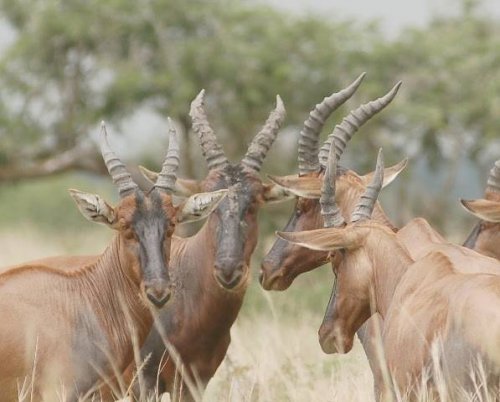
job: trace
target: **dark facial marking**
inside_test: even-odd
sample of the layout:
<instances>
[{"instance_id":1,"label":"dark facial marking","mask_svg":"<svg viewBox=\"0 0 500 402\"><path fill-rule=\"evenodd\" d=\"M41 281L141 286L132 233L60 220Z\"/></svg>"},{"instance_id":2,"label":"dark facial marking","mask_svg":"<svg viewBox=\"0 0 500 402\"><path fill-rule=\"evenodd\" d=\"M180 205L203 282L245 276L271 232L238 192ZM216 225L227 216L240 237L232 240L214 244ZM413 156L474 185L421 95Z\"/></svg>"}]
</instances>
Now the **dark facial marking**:
<instances>
[{"instance_id":1,"label":"dark facial marking","mask_svg":"<svg viewBox=\"0 0 500 402\"><path fill-rule=\"evenodd\" d=\"M244 270L246 269L245 252L251 238L248 228L252 223L247 220L253 215L258 196L256 187L260 184L260 180L247 171L240 165L229 165L219 174L210 190L214 190L226 188L230 190L229 194L220 204L215 212L219 220L216 233L217 245L215 265L215 274L220 284L229 289L236 287L244 276ZM252 251L255 245L250 245Z\"/></svg>"},{"instance_id":2,"label":"dark facial marking","mask_svg":"<svg viewBox=\"0 0 500 402\"><path fill-rule=\"evenodd\" d=\"M140 192L136 192L136 207L132 221L132 226L139 243L139 258L141 266L144 285L145 285L147 296L152 303L159 307L166 303L170 294L167 290L169 279L167 264L170 256L170 227L172 224L169 220L163 206L161 195L158 191L153 191L146 196Z\"/></svg>"}]
</instances>

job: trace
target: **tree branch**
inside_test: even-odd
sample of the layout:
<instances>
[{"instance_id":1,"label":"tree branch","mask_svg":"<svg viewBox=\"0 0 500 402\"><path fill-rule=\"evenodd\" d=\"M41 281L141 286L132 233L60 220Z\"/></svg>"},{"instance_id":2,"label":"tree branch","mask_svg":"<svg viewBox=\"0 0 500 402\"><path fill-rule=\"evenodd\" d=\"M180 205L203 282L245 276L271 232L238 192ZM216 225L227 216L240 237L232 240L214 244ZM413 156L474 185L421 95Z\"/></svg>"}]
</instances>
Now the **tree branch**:
<instances>
[{"instance_id":1,"label":"tree branch","mask_svg":"<svg viewBox=\"0 0 500 402\"><path fill-rule=\"evenodd\" d=\"M99 174L102 174L106 172L105 168L93 144L84 144L80 143L73 148L65 151L57 155L41 160L19 161L15 164L4 166L0 166L0 182L11 181L17 181L25 179L38 178L73 170L82 170Z\"/></svg>"}]
</instances>

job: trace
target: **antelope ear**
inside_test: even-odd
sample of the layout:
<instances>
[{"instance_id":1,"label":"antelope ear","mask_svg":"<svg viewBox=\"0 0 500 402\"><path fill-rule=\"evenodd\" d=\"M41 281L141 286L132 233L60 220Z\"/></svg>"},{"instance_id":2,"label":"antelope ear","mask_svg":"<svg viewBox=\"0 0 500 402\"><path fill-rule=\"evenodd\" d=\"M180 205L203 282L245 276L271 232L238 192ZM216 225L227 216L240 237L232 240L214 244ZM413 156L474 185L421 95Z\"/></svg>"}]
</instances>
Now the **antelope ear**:
<instances>
[{"instance_id":1,"label":"antelope ear","mask_svg":"<svg viewBox=\"0 0 500 402\"><path fill-rule=\"evenodd\" d=\"M198 181L189 179L185 179L177 178L175 185L175 195L186 197L188 197L194 194L201 192L200 185ZM140 171L147 180L153 185L156 183L158 177L158 173L150 170L141 165L139 167Z\"/></svg>"},{"instance_id":2,"label":"antelope ear","mask_svg":"<svg viewBox=\"0 0 500 402\"><path fill-rule=\"evenodd\" d=\"M298 232L276 232L276 235L281 238L288 241L313 250L322 251L329 251L344 248L352 248L352 240L348 229L332 228L323 228L321 229Z\"/></svg>"},{"instance_id":3,"label":"antelope ear","mask_svg":"<svg viewBox=\"0 0 500 402\"><path fill-rule=\"evenodd\" d=\"M310 177L306 176L302 177L297 175L283 176L274 176L268 175L269 180L275 184L281 187L289 193L299 197L308 198L319 199L321 195L322 179L317 177Z\"/></svg>"},{"instance_id":4,"label":"antelope ear","mask_svg":"<svg viewBox=\"0 0 500 402\"><path fill-rule=\"evenodd\" d=\"M194 194L178 207L177 217L177 221L181 223L198 220L204 218L214 211L217 206L228 193L227 189L211 192Z\"/></svg>"},{"instance_id":5,"label":"antelope ear","mask_svg":"<svg viewBox=\"0 0 500 402\"><path fill-rule=\"evenodd\" d=\"M291 199L295 198L295 195L284 188L274 183L264 184L264 191L263 196L265 203L277 203L285 201Z\"/></svg>"},{"instance_id":6,"label":"antelope ear","mask_svg":"<svg viewBox=\"0 0 500 402\"><path fill-rule=\"evenodd\" d=\"M382 188L384 188L394 181L397 177L406 167L408 162L408 158L407 158L394 165L390 167L384 169L384 172ZM374 173L375 172L371 172L361 177L363 181L367 186L370 182L371 183Z\"/></svg>"},{"instance_id":7,"label":"antelope ear","mask_svg":"<svg viewBox=\"0 0 500 402\"><path fill-rule=\"evenodd\" d=\"M69 192L71 196L75 201L78 208L85 218L91 221L103 224L114 229L115 217L115 210L98 195L83 192L74 189L70 189Z\"/></svg>"},{"instance_id":8,"label":"antelope ear","mask_svg":"<svg viewBox=\"0 0 500 402\"><path fill-rule=\"evenodd\" d=\"M460 201L464 208L480 219L490 222L500 222L500 202L496 201L492 201L483 199L471 200L465 200L461 199Z\"/></svg>"}]
</instances>

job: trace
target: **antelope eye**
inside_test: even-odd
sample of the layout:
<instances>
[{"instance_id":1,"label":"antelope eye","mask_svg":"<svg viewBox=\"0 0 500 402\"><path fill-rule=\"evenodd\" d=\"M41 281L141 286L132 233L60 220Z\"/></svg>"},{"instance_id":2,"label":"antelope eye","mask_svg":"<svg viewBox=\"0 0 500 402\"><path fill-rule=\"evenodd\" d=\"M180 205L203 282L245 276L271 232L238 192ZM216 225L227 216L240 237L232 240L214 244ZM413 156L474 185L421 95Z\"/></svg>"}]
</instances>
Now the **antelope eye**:
<instances>
[{"instance_id":1,"label":"antelope eye","mask_svg":"<svg viewBox=\"0 0 500 402\"><path fill-rule=\"evenodd\" d=\"M123 231L125 239L130 240L137 240L138 238L135 232L131 227L128 227Z\"/></svg>"},{"instance_id":2,"label":"antelope eye","mask_svg":"<svg viewBox=\"0 0 500 402\"><path fill-rule=\"evenodd\" d=\"M172 223L168 223L166 227L166 233L167 237L171 237L174 233L175 229L175 225Z\"/></svg>"}]
</instances>

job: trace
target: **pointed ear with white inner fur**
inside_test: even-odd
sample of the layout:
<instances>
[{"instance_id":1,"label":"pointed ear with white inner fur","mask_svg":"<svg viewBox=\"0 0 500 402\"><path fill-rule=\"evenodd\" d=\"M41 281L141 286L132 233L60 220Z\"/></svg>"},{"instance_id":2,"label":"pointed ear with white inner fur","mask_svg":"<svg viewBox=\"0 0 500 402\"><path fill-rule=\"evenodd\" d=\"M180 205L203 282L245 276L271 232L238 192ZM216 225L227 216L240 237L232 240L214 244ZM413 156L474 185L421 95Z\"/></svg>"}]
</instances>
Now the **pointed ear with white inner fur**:
<instances>
[{"instance_id":1,"label":"pointed ear with white inner fur","mask_svg":"<svg viewBox=\"0 0 500 402\"><path fill-rule=\"evenodd\" d=\"M461 199L460 201L464 208L477 217L485 221L492 222L500 222L500 202L483 199L471 200L465 200Z\"/></svg>"},{"instance_id":2,"label":"pointed ear with white inner fur","mask_svg":"<svg viewBox=\"0 0 500 402\"><path fill-rule=\"evenodd\" d=\"M363 239L363 232L355 232L348 228L332 228L334 227L298 232L276 232L277 236L283 239L309 249L319 251L331 251L337 249L351 249L359 247L362 243Z\"/></svg>"},{"instance_id":3,"label":"pointed ear with white inner fur","mask_svg":"<svg viewBox=\"0 0 500 402\"><path fill-rule=\"evenodd\" d=\"M98 195L79 191L80 190L70 189L69 192L71 196L75 201L79 210L83 215L87 219L94 222L100 223L112 228L115 222L115 213L113 207L112 207Z\"/></svg>"},{"instance_id":4,"label":"pointed ear with white inner fur","mask_svg":"<svg viewBox=\"0 0 500 402\"><path fill-rule=\"evenodd\" d=\"M408 158L405 159L394 165L390 167L384 169L383 181L382 188L384 188L393 182L398 176L406 167L408 162ZM374 172L371 172L361 177L366 186L371 182L373 178Z\"/></svg>"},{"instance_id":5,"label":"pointed ear with white inner fur","mask_svg":"<svg viewBox=\"0 0 500 402\"><path fill-rule=\"evenodd\" d=\"M206 217L216 209L219 204L228 193L227 189L211 192L195 194L191 196L178 207L177 218L177 222L182 223L202 219Z\"/></svg>"},{"instance_id":6,"label":"pointed ear with white inner fur","mask_svg":"<svg viewBox=\"0 0 500 402\"><path fill-rule=\"evenodd\" d=\"M281 187L288 192L296 196L307 198L319 199L321 195L322 179L317 177L301 176L296 175L282 176L274 176L268 175L269 180L273 183Z\"/></svg>"},{"instance_id":7,"label":"pointed ear with white inner fur","mask_svg":"<svg viewBox=\"0 0 500 402\"><path fill-rule=\"evenodd\" d=\"M175 183L174 194L178 196L184 197L188 197L194 194L201 192L200 183L196 180L177 178ZM139 164L139 169L142 174L148 181L153 186L156 182L158 177L158 173L150 170Z\"/></svg>"},{"instance_id":8,"label":"pointed ear with white inner fur","mask_svg":"<svg viewBox=\"0 0 500 402\"><path fill-rule=\"evenodd\" d=\"M264 184L264 191L263 196L265 203L276 203L283 202L295 198L295 195L284 188L274 183Z\"/></svg>"}]
</instances>

